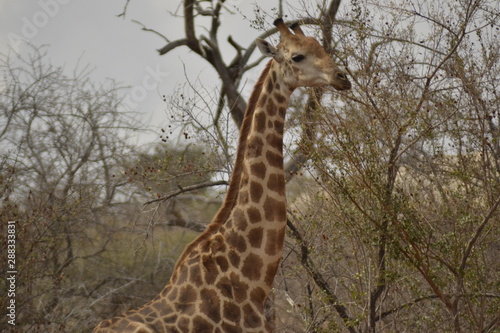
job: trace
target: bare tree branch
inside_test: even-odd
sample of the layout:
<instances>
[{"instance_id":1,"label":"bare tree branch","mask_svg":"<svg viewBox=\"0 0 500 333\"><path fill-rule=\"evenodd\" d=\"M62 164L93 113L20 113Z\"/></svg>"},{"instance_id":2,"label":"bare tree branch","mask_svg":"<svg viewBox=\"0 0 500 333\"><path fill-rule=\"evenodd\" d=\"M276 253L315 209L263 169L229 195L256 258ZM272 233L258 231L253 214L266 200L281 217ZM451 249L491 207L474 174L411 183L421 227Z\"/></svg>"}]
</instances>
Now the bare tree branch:
<instances>
[{"instance_id":1,"label":"bare tree branch","mask_svg":"<svg viewBox=\"0 0 500 333\"><path fill-rule=\"evenodd\" d=\"M463 255L460 266L460 271L464 271L471 252L481 234L486 226L490 221L494 213L497 209L500 204L500 195L493 204L484 218L477 228L473 236L469 241Z\"/></svg>"},{"instance_id":2,"label":"bare tree branch","mask_svg":"<svg viewBox=\"0 0 500 333\"><path fill-rule=\"evenodd\" d=\"M342 305L340 300L331 289L327 281L318 270L314 266L309 257L309 247L307 242L303 238L300 232L291 221L290 219L287 219L287 226L291 233L291 235L296 241L300 248L301 258L301 263L318 287L327 297L327 302L333 306L344 322L349 332L356 333L357 331L354 326L354 322L350 316L346 308Z\"/></svg>"},{"instance_id":3,"label":"bare tree branch","mask_svg":"<svg viewBox=\"0 0 500 333\"><path fill-rule=\"evenodd\" d=\"M163 222L159 222L154 225L171 226L175 226L184 228L192 230L198 232L202 232L205 230L208 223L203 223L192 221L188 221L181 219L170 219L170 220Z\"/></svg>"},{"instance_id":4,"label":"bare tree branch","mask_svg":"<svg viewBox=\"0 0 500 333\"><path fill-rule=\"evenodd\" d=\"M164 197L163 197L145 202L144 205L148 205L157 202L164 202L169 200L170 199L183 193L194 191L204 188L216 186L226 185L230 184L226 181L215 181L213 182L203 183L190 186L187 186L176 191Z\"/></svg>"}]
</instances>

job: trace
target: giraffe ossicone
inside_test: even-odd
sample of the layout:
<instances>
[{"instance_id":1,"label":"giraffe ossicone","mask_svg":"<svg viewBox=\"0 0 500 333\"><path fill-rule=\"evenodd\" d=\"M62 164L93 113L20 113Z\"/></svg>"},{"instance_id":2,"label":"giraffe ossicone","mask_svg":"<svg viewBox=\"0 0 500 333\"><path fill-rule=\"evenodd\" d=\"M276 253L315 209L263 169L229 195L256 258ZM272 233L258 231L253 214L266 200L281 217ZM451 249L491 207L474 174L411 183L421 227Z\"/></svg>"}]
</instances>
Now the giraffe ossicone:
<instances>
[{"instance_id":1,"label":"giraffe ossicone","mask_svg":"<svg viewBox=\"0 0 500 333\"><path fill-rule=\"evenodd\" d=\"M271 332L272 328L266 320L264 312L264 305L271 289L282 254L286 223L285 182L282 151L285 117L289 99L294 89L303 86L311 87L332 86L339 90L350 89L351 85L345 73L339 69L321 45L313 37L306 37L298 24L287 27L281 18L274 22L281 35L281 42L275 47L263 40L256 40L257 45L263 54L272 58L267 64L252 92L240 131L236 160L226 197L220 209L205 231L186 247L177 262L170 280L158 296L140 308L101 322L93 332L132 332L136 333L171 332Z\"/></svg>"}]
</instances>

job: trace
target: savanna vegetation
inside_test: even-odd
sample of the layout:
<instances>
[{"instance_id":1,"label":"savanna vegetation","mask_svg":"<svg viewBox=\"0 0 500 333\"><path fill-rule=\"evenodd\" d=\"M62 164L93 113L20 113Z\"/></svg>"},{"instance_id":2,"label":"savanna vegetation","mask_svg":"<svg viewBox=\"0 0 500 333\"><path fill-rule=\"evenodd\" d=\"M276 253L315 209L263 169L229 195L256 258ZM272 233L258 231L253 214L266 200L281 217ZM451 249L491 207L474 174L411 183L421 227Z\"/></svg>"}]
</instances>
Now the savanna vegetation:
<instances>
[{"instance_id":1,"label":"savanna vegetation","mask_svg":"<svg viewBox=\"0 0 500 333\"><path fill-rule=\"evenodd\" d=\"M241 16L242 28L254 31L256 36L278 42L272 20L281 15L289 22L300 21L307 33L318 38L340 66L348 71L353 87L349 92L309 89L296 91L287 115L286 158L288 209L287 240L271 303L278 332L500 332L500 110L500 4L497 0L345 1L302 1L291 4L278 1L272 12L255 5L253 13L243 13L236 2L184 0L175 14L183 18L185 37L175 40L141 22L145 30L164 39L158 51L166 59L178 48L188 49L217 72L218 90L211 91L191 81L164 100L169 125L160 132L161 138L145 151L126 143L128 134L145 129L120 104L123 88L112 82L101 85L92 84L85 69L75 71L71 78L49 63L42 48L34 48L28 57L1 57L0 114L2 221L17 220L17 329L21 332L87 332L100 320L145 303L162 289L182 248L211 220L225 191L234 158L237 132L246 104L247 93L263 64L252 43L244 46L235 35L221 33L227 15Z\"/></svg>"}]
</instances>

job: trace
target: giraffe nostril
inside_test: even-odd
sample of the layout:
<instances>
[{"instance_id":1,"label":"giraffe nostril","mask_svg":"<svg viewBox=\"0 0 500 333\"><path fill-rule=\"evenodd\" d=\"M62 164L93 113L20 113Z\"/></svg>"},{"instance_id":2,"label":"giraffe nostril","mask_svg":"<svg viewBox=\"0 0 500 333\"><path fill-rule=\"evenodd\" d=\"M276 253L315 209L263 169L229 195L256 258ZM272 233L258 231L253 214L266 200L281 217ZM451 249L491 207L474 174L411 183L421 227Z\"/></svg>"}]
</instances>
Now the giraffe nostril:
<instances>
[{"instance_id":1,"label":"giraffe nostril","mask_svg":"<svg viewBox=\"0 0 500 333\"><path fill-rule=\"evenodd\" d=\"M342 73L338 73L337 76L339 78L343 80L346 80L347 78L346 74Z\"/></svg>"}]
</instances>

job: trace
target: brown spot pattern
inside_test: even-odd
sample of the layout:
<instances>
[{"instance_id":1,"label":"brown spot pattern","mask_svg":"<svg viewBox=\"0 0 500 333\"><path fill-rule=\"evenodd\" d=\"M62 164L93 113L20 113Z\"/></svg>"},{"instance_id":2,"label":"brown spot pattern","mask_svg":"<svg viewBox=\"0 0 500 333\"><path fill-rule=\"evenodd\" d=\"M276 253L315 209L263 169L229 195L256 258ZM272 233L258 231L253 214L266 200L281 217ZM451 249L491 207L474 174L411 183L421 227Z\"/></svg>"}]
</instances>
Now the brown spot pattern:
<instances>
[{"instance_id":1,"label":"brown spot pattern","mask_svg":"<svg viewBox=\"0 0 500 333\"><path fill-rule=\"evenodd\" d=\"M238 268L239 266L240 260L240 256L234 250L230 250L228 253L228 257L230 262L233 267Z\"/></svg>"},{"instance_id":2,"label":"brown spot pattern","mask_svg":"<svg viewBox=\"0 0 500 333\"><path fill-rule=\"evenodd\" d=\"M240 190L239 194L238 195L238 203L241 205L246 205L248 203L249 199L249 197L248 190Z\"/></svg>"},{"instance_id":3,"label":"brown spot pattern","mask_svg":"<svg viewBox=\"0 0 500 333\"><path fill-rule=\"evenodd\" d=\"M285 195L285 185L284 176L279 174L274 173L269 175L267 186L268 189L275 192L279 195Z\"/></svg>"},{"instance_id":4,"label":"brown spot pattern","mask_svg":"<svg viewBox=\"0 0 500 333\"><path fill-rule=\"evenodd\" d=\"M212 255L204 255L202 258L202 263L205 269L204 272L204 278L206 283L208 284L212 284L214 283L216 278L217 278L218 272L217 265Z\"/></svg>"},{"instance_id":5,"label":"brown spot pattern","mask_svg":"<svg viewBox=\"0 0 500 333\"><path fill-rule=\"evenodd\" d=\"M250 298L254 303L258 310L262 312L264 308L264 306L265 300L267 296L265 291L261 288L259 287L255 287L250 293Z\"/></svg>"},{"instance_id":6,"label":"brown spot pattern","mask_svg":"<svg viewBox=\"0 0 500 333\"><path fill-rule=\"evenodd\" d=\"M248 157L252 158L253 157L261 156L262 152L262 148L264 143L262 139L259 137L255 136L251 136L248 140L248 148L246 153ZM243 179L242 177L242 181L243 183Z\"/></svg>"},{"instance_id":7,"label":"brown spot pattern","mask_svg":"<svg viewBox=\"0 0 500 333\"><path fill-rule=\"evenodd\" d=\"M266 220L271 221L285 221L286 219L286 210L284 202L276 200L268 196L264 202L263 206L265 217Z\"/></svg>"},{"instance_id":8,"label":"brown spot pattern","mask_svg":"<svg viewBox=\"0 0 500 333\"><path fill-rule=\"evenodd\" d=\"M269 264L267 267L264 279L265 283L270 287L272 286L276 273L278 266L279 261L276 261L276 263Z\"/></svg>"},{"instance_id":9,"label":"brown spot pattern","mask_svg":"<svg viewBox=\"0 0 500 333\"><path fill-rule=\"evenodd\" d=\"M243 267L242 265L241 273L247 278L254 281L260 279L261 275L261 271L263 267L263 260L257 255L253 253L250 253L245 259L243 262Z\"/></svg>"},{"instance_id":10,"label":"brown spot pattern","mask_svg":"<svg viewBox=\"0 0 500 333\"><path fill-rule=\"evenodd\" d=\"M227 235L226 238L228 245L235 249L239 252L244 252L246 249L246 242L243 236L232 230L230 230Z\"/></svg>"},{"instance_id":11,"label":"brown spot pattern","mask_svg":"<svg viewBox=\"0 0 500 333\"><path fill-rule=\"evenodd\" d=\"M258 112L254 115L255 129L256 131L260 133L262 133L265 131L266 127L266 115L262 112Z\"/></svg>"},{"instance_id":12,"label":"brown spot pattern","mask_svg":"<svg viewBox=\"0 0 500 333\"><path fill-rule=\"evenodd\" d=\"M179 290L179 294L178 301L174 303L175 309L179 312L181 312L186 315L193 315L196 308L195 303L197 299L197 294L195 289L190 285L181 286Z\"/></svg>"},{"instance_id":13,"label":"brown spot pattern","mask_svg":"<svg viewBox=\"0 0 500 333\"><path fill-rule=\"evenodd\" d=\"M244 320L244 326L247 328L254 328L258 327L262 325L261 317L259 315L253 308L250 304L246 304L243 308Z\"/></svg>"},{"instance_id":14,"label":"brown spot pattern","mask_svg":"<svg viewBox=\"0 0 500 333\"><path fill-rule=\"evenodd\" d=\"M283 237L284 233L282 231L274 230L268 230L266 236L266 246L265 250L268 255L272 256L276 255L280 250L281 252L281 245L283 241Z\"/></svg>"},{"instance_id":15,"label":"brown spot pattern","mask_svg":"<svg viewBox=\"0 0 500 333\"><path fill-rule=\"evenodd\" d=\"M270 165L277 168L283 168L283 158L281 154L279 154L269 151L267 151L266 154L266 158L269 164Z\"/></svg>"},{"instance_id":16,"label":"brown spot pattern","mask_svg":"<svg viewBox=\"0 0 500 333\"><path fill-rule=\"evenodd\" d=\"M222 235L218 234L212 238L210 244L211 244L210 249L212 254L214 254L220 252L224 252L226 248Z\"/></svg>"},{"instance_id":17,"label":"brown spot pattern","mask_svg":"<svg viewBox=\"0 0 500 333\"><path fill-rule=\"evenodd\" d=\"M248 183L248 171L245 164L243 164L242 167L242 174L240 184L240 188L241 188L245 187Z\"/></svg>"},{"instance_id":18,"label":"brown spot pattern","mask_svg":"<svg viewBox=\"0 0 500 333\"><path fill-rule=\"evenodd\" d=\"M197 316L193 318L193 331L196 332L208 332L213 330L213 325L208 321L202 317L201 316Z\"/></svg>"},{"instance_id":19,"label":"brown spot pattern","mask_svg":"<svg viewBox=\"0 0 500 333\"><path fill-rule=\"evenodd\" d=\"M189 318L184 317L180 319L179 320L177 326L178 326L180 330L184 333L188 333L189 332L189 328L190 320Z\"/></svg>"},{"instance_id":20,"label":"brown spot pattern","mask_svg":"<svg viewBox=\"0 0 500 333\"><path fill-rule=\"evenodd\" d=\"M178 280L182 282L183 281L187 281L188 275L188 267L184 266L183 266L180 271L180 272L178 276Z\"/></svg>"},{"instance_id":21,"label":"brown spot pattern","mask_svg":"<svg viewBox=\"0 0 500 333\"><path fill-rule=\"evenodd\" d=\"M231 272L230 277L231 283L234 297L235 301L240 303L247 299L247 295L248 285L240 280L240 277L236 274Z\"/></svg>"},{"instance_id":22,"label":"brown spot pattern","mask_svg":"<svg viewBox=\"0 0 500 333\"><path fill-rule=\"evenodd\" d=\"M276 130L276 132L282 135L284 131L284 123L280 120L275 120L274 123L274 127Z\"/></svg>"},{"instance_id":23,"label":"brown spot pattern","mask_svg":"<svg viewBox=\"0 0 500 333\"><path fill-rule=\"evenodd\" d=\"M275 92L273 96L274 96L274 99L278 102L276 103L282 104L286 102L286 98L284 96L277 92ZM278 87L277 89L279 89Z\"/></svg>"},{"instance_id":24,"label":"brown spot pattern","mask_svg":"<svg viewBox=\"0 0 500 333\"><path fill-rule=\"evenodd\" d=\"M202 284L202 276L200 267L197 265L195 265L190 268L190 280L194 285L198 285Z\"/></svg>"},{"instance_id":25,"label":"brown spot pattern","mask_svg":"<svg viewBox=\"0 0 500 333\"><path fill-rule=\"evenodd\" d=\"M246 230L247 226L247 219L242 209L236 208L233 213L234 225L237 229L242 231Z\"/></svg>"},{"instance_id":26,"label":"brown spot pattern","mask_svg":"<svg viewBox=\"0 0 500 333\"><path fill-rule=\"evenodd\" d=\"M216 288L221 292L222 296L226 297L227 298L231 298L233 297L232 288L231 282L228 277L224 276L223 276L216 285Z\"/></svg>"},{"instance_id":27,"label":"brown spot pattern","mask_svg":"<svg viewBox=\"0 0 500 333\"><path fill-rule=\"evenodd\" d=\"M286 107L279 107L278 112L281 117L284 118L286 114Z\"/></svg>"},{"instance_id":28,"label":"brown spot pattern","mask_svg":"<svg viewBox=\"0 0 500 333\"><path fill-rule=\"evenodd\" d=\"M240 323L239 322L241 318L241 311L238 305L235 304L231 302L224 302L223 309L223 316L224 318L236 323Z\"/></svg>"},{"instance_id":29,"label":"brown spot pattern","mask_svg":"<svg viewBox=\"0 0 500 333\"><path fill-rule=\"evenodd\" d=\"M216 261L219 266L221 270L221 272L226 272L229 267L229 263L225 256L217 256L216 259Z\"/></svg>"},{"instance_id":30,"label":"brown spot pattern","mask_svg":"<svg viewBox=\"0 0 500 333\"><path fill-rule=\"evenodd\" d=\"M262 217L260 211L255 207L249 207L247 210L247 215L250 223L257 223L262 221Z\"/></svg>"},{"instance_id":31,"label":"brown spot pattern","mask_svg":"<svg viewBox=\"0 0 500 333\"><path fill-rule=\"evenodd\" d=\"M262 93L259 98L257 105L257 106L261 108L265 105L267 101L267 96L268 98L267 94L263 93Z\"/></svg>"},{"instance_id":32,"label":"brown spot pattern","mask_svg":"<svg viewBox=\"0 0 500 333\"><path fill-rule=\"evenodd\" d=\"M263 179L265 178L267 168L263 162L258 162L260 163L256 163L252 164L250 168L251 172L252 175L258 178Z\"/></svg>"},{"instance_id":33,"label":"brown spot pattern","mask_svg":"<svg viewBox=\"0 0 500 333\"><path fill-rule=\"evenodd\" d=\"M250 184L250 196L252 201L256 203L260 202L263 192L263 188L261 184L254 181L251 181Z\"/></svg>"},{"instance_id":34,"label":"brown spot pattern","mask_svg":"<svg viewBox=\"0 0 500 333\"><path fill-rule=\"evenodd\" d=\"M277 108L275 104L275 103L270 100L269 100L267 104L266 109L267 115L272 116L274 116L276 114L276 110Z\"/></svg>"},{"instance_id":35,"label":"brown spot pattern","mask_svg":"<svg viewBox=\"0 0 500 333\"><path fill-rule=\"evenodd\" d=\"M209 240L206 240L201 243L200 248L201 252L206 253L210 251L210 244Z\"/></svg>"},{"instance_id":36,"label":"brown spot pattern","mask_svg":"<svg viewBox=\"0 0 500 333\"><path fill-rule=\"evenodd\" d=\"M263 234L263 228L261 227L256 227L258 228L251 229L248 234L248 238L250 245L251 246L255 248L260 248L261 244L262 246Z\"/></svg>"},{"instance_id":37,"label":"brown spot pattern","mask_svg":"<svg viewBox=\"0 0 500 333\"><path fill-rule=\"evenodd\" d=\"M267 93L271 93L273 89L273 81L269 79L268 79L266 83L266 91Z\"/></svg>"},{"instance_id":38,"label":"brown spot pattern","mask_svg":"<svg viewBox=\"0 0 500 333\"><path fill-rule=\"evenodd\" d=\"M203 288L200 292L200 296L201 302L200 307L200 311L213 321L217 323L221 320L220 307L220 301L216 291L212 289Z\"/></svg>"},{"instance_id":39,"label":"brown spot pattern","mask_svg":"<svg viewBox=\"0 0 500 333\"><path fill-rule=\"evenodd\" d=\"M266 136L266 140L269 145L280 151L282 151L282 137L274 134L275 133L270 133Z\"/></svg>"}]
</instances>

